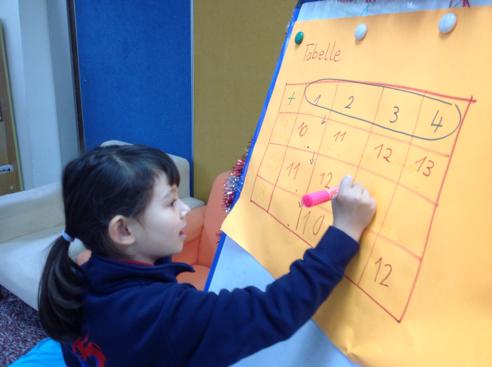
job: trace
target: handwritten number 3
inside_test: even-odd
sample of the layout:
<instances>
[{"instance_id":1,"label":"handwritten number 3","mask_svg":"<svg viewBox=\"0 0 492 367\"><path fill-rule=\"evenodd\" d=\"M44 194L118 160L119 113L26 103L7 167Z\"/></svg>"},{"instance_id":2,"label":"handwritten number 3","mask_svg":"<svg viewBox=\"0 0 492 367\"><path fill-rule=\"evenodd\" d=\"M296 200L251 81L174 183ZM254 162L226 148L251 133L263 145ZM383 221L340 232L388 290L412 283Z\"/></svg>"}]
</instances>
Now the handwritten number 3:
<instances>
[{"instance_id":1,"label":"handwritten number 3","mask_svg":"<svg viewBox=\"0 0 492 367\"><path fill-rule=\"evenodd\" d=\"M391 123L395 123L398 119L399 108L398 106L394 106L393 109L393 116L394 116L392 120L388 121Z\"/></svg>"}]
</instances>

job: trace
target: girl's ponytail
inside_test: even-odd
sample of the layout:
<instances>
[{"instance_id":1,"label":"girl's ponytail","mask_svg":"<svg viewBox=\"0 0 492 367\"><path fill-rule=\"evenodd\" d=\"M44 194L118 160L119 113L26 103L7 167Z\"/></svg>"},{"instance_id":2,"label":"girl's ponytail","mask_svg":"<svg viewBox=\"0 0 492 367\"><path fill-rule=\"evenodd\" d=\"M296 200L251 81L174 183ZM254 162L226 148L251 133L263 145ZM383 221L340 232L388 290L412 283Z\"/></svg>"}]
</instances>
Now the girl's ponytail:
<instances>
[{"instance_id":1,"label":"girl's ponytail","mask_svg":"<svg viewBox=\"0 0 492 367\"><path fill-rule=\"evenodd\" d=\"M62 185L66 232L53 242L40 281L38 305L41 322L47 334L54 339L61 341L72 341L81 336L82 312L82 301L88 285L84 284L83 270L68 256L69 245L75 236L95 255L106 257L120 257L125 256L108 236L108 226L114 215L122 215L129 218L139 218L152 198L154 184L160 175L166 174L169 186L179 186L179 172L170 157L157 149L136 145L113 145L94 149L68 163L63 172Z\"/></svg>"},{"instance_id":2,"label":"girl's ponytail","mask_svg":"<svg viewBox=\"0 0 492 367\"><path fill-rule=\"evenodd\" d=\"M84 290L82 276L80 272L80 268L69 256L68 251L70 242L62 236L53 241L42 275L39 287L39 297L38 301L41 324L48 335L56 340L63 341L75 340L80 335L82 295Z\"/></svg>"}]
</instances>

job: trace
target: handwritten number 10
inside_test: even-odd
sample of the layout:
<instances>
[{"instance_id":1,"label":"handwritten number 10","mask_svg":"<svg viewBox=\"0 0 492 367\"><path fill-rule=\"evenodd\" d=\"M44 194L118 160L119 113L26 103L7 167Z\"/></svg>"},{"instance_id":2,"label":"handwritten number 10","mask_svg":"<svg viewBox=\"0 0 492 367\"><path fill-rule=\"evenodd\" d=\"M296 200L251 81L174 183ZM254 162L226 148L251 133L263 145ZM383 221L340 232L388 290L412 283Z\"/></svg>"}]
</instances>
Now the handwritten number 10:
<instances>
[{"instance_id":1,"label":"handwritten number 10","mask_svg":"<svg viewBox=\"0 0 492 367\"><path fill-rule=\"evenodd\" d=\"M320 215L314 222L312 226L312 231L313 235L318 235L324 222L325 217L324 215ZM308 211L303 217L304 224L303 226L302 233L304 236L310 218L311 216L311 211ZM299 223L296 227L296 231L299 225Z\"/></svg>"},{"instance_id":2,"label":"handwritten number 10","mask_svg":"<svg viewBox=\"0 0 492 367\"><path fill-rule=\"evenodd\" d=\"M302 136L304 136L306 133L308 129L307 123L306 125L305 122L302 122L300 126L298 127L299 131L299 135Z\"/></svg>"}]
</instances>

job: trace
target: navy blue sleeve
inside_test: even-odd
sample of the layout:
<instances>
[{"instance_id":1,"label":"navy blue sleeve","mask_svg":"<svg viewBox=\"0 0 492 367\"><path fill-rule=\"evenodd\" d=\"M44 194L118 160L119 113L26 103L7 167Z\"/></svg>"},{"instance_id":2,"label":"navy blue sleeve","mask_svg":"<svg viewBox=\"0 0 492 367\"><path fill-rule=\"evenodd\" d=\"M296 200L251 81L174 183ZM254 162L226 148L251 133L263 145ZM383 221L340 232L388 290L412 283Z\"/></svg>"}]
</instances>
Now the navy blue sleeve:
<instances>
[{"instance_id":1,"label":"navy blue sleeve","mask_svg":"<svg viewBox=\"0 0 492 367\"><path fill-rule=\"evenodd\" d=\"M254 287L249 287L231 291L223 290L218 294L202 292L190 287L180 286L171 299L166 300L166 315L162 315L164 324L168 325L170 311L172 316L172 330L168 330L166 344L175 350L176 365L199 366L227 366L270 345L288 338L313 316L315 312L342 278L346 265L359 248L357 242L343 232L331 226L316 247L305 252L303 259L293 262L289 272L269 285L264 292Z\"/></svg>"}]
</instances>

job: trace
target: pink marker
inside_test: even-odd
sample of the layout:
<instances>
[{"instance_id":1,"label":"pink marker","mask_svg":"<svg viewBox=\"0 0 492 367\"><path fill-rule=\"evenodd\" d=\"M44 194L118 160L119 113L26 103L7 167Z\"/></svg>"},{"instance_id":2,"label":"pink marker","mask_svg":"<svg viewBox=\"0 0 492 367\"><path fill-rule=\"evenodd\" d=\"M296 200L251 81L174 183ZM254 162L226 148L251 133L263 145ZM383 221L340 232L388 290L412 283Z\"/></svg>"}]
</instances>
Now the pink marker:
<instances>
[{"instance_id":1,"label":"pink marker","mask_svg":"<svg viewBox=\"0 0 492 367\"><path fill-rule=\"evenodd\" d=\"M309 207L323 203L332 200L338 193L339 189L338 185L333 187L320 191L307 194L302 197L302 203L305 207Z\"/></svg>"}]
</instances>

